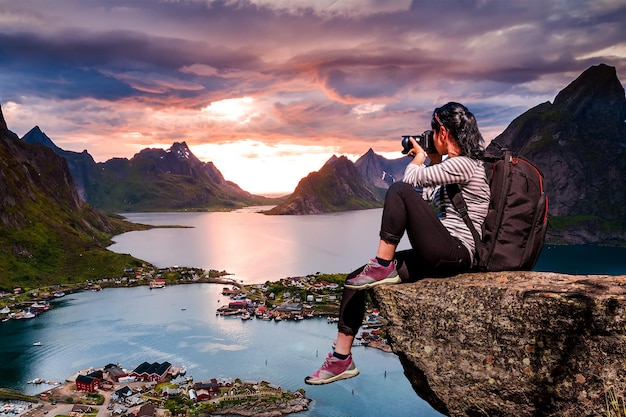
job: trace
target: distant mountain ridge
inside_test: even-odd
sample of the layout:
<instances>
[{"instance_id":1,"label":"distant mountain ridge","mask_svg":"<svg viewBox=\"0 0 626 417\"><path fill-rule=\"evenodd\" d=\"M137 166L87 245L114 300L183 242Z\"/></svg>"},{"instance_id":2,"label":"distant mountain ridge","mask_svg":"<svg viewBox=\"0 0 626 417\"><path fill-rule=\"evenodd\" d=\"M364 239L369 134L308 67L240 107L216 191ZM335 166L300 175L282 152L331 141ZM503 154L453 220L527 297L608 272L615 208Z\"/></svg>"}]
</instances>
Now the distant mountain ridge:
<instances>
[{"instance_id":1,"label":"distant mountain ridge","mask_svg":"<svg viewBox=\"0 0 626 417\"><path fill-rule=\"evenodd\" d=\"M254 195L241 189L238 185L225 179L212 162L205 163L199 160L190 150L185 142L176 142L167 150L151 148L143 149L129 160L125 158L114 158L102 163L96 163L86 150L81 153L64 150L55 145L51 139L37 126L22 137L23 142L43 145L53 150L66 160L78 193L81 198L101 210L109 212L201 210L212 210L233 209L245 206L275 204L281 200Z\"/></svg>"},{"instance_id":2,"label":"distant mountain ridge","mask_svg":"<svg viewBox=\"0 0 626 417\"><path fill-rule=\"evenodd\" d=\"M505 145L536 163L545 175L545 184L549 197L550 225L547 238L554 243L584 243L626 245L626 189L623 182L626 177L626 97L614 67L601 64L589 68L556 96L553 104L547 102L534 107L515 119L493 142ZM231 209L245 205L276 204L280 201L251 195L225 179L212 163L204 163L195 158L183 141L175 144L168 150L146 148L130 159L114 158L91 169L87 152L71 153L77 162L65 155L80 194L81 185L87 200L97 207L108 211L203 210ZM311 214L377 207L381 207L385 191L389 184L400 179L410 158L387 160L370 149L354 164L346 158L334 156L319 170L302 179L290 197L267 213L276 214ZM51 144L37 128L32 136L47 146Z\"/></svg>"},{"instance_id":3,"label":"distant mountain ridge","mask_svg":"<svg viewBox=\"0 0 626 417\"><path fill-rule=\"evenodd\" d=\"M99 188L93 192L91 200L95 206L107 211L160 211L195 210L202 211L240 208L244 206L274 203L278 200L252 195L230 181L226 181L220 172L211 162L205 163L199 160L189 149L185 142L176 142L168 149L145 149L136 154L129 160L125 158L114 158L98 165L101 176L96 184Z\"/></svg>"},{"instance_id":4,"label":"distant mountain ridge","mask_svg":"<svg viewBox=\"0 0 626 417\"><path fill-rule=\"evenodd\" d=\"M409 159L405 157L394 160L389 160L369 150L353 164L344 157L332 157L318 173L327 174L320 183L317 171L304 178L287 202L284 198L269 198L250 194L225 178L212 162L204 163L193 154L185 142L175 142L169 149L147 148L140 151L129 160L125 158L114 158L102 163L96 163L86 149L81 153L60 149L37 125L21 138L26 143L43 145L51 149L66 160L79 196L97 208L109 212L193 210L210 210L231 209L249 205L280 205L267 214L310 214L381 207L385 192L389 185L402 176Z\"/></svg>"}]
</instances>

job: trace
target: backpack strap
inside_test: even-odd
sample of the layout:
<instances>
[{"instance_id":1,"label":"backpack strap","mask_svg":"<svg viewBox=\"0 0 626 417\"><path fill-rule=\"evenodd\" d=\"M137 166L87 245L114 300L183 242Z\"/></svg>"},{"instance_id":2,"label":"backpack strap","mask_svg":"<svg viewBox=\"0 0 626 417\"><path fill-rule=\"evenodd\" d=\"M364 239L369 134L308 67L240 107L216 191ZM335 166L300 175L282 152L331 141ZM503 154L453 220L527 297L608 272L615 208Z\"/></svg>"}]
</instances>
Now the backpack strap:
<instances>
[{"instance_id":1,"label":"backpack strap","mask_svg":"<svg viewBox=\"0 0 626 417\"><path fill-rule=\"evenodd\" d=\"M458 184L454 183L445 185L446 190L454 207L459 213L472 234L474 240L475 246L475 263L477 263L478 254L477 250L481 240L480 236L475 227L469 215L467 205L463 197Z\"/></svg>"}]
</instances>

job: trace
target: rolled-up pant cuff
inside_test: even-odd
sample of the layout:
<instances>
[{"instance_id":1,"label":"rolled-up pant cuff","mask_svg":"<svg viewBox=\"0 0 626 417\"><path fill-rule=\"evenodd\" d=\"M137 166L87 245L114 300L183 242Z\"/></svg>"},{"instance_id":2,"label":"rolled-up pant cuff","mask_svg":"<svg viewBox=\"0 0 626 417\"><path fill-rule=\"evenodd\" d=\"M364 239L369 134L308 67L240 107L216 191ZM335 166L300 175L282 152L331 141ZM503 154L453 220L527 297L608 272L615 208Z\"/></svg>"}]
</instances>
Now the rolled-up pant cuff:
<instances>
[{"instance_id":1,"label":"rolled-up pant cuff","mask_svg":"<svg viewBox=\"0 0 626 417\"><path fill-rule=\"evenodd\" d=\"M356 336L356 333L359 331L356 332L350 327L342 323L341 322L338 326L338 332L348 336Z\"/></svg>"},{"instance_id":2,"label":"rolled-up pant cuff","mask_svg":"<svg viewBox=\"0 0 626 417\"><path fill-rule=\"evenodd\" d=\"M384 231L380 231L379 235L381 239L385 241L386 242L397 245L400 241L402 236L398 236Z\"/></svg>"}]
</instances>

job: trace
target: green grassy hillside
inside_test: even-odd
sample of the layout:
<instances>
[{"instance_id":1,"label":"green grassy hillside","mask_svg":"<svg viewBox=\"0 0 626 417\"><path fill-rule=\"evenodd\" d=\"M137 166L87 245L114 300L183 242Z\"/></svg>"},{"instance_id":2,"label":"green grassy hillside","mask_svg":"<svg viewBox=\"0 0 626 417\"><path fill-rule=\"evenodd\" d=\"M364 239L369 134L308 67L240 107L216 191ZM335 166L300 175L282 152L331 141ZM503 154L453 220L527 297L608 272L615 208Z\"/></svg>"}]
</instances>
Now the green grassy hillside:
<instances>
[{"instance_id":1,"label":"green grassy hillside","mask_svg":"<svg viewBox=\"0 0 626 417\"><path fill-rule=\"evenodd\" d=\"M51 285L83 281L87 279L119 276L125 268L140 265L141 261L130 256L113 253L105 248L112 243L110 237L125 231L146 226L133 225L120 219L107 216L80 200L75 191L65 161L51 150L41 145L32 145L21 142L4 124L4 119L0 117L0 190L0 289L9 290L17 286L26 289Z\"/></svg>"}]
</instances>

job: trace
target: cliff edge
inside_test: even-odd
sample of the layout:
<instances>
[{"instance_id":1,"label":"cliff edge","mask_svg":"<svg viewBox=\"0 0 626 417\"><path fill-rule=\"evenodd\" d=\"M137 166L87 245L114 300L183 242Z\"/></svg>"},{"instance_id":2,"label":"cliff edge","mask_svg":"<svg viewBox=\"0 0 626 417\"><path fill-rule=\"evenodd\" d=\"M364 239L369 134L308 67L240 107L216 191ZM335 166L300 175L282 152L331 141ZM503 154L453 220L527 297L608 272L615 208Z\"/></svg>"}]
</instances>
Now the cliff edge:
<instances>
[{"instance_id":1,"label":"cliff edge","mask_svg":"<svg viewBox=\"0 0 626 417\"><path fill-rule=\"evenodd\" d=\"M626 276L578 276L540 272L467 273L447 279L425 279L416 283L379 287L373 291L373 299L389 322L386 330L393 351L399 356L407 377L418 394L442 413L453 416L569 416L608 415L607 402L614 395L623 397L626 385Z\"/></svg>"}]
</instances>

